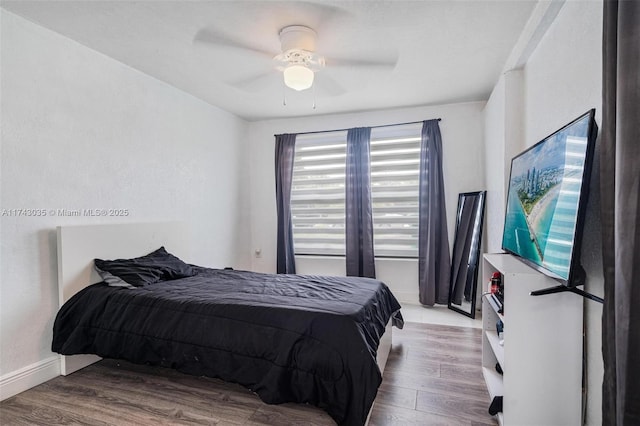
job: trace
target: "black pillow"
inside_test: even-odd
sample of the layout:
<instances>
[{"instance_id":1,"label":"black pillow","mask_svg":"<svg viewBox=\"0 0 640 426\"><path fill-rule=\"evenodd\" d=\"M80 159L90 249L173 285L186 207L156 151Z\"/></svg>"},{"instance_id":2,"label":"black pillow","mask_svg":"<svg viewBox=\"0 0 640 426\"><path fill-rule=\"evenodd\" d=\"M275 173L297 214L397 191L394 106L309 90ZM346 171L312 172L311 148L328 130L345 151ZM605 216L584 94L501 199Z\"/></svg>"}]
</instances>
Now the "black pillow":
<instances>
[{"instance_id":1,"label":"black pillow","mask_svg":"<svg viewBox=\"0 0 640 426\"><path fill-rule=\"evenodd\" d=\"M188 277L195 275L196 271L192 267L173 255L167 252L163 246L157 250L145 256L131 259L104 260L95 258L94 262L98 273L108 273L121 279L132 286L138 287L155 283L157 282Z\"/></svg>"}]
</instances>

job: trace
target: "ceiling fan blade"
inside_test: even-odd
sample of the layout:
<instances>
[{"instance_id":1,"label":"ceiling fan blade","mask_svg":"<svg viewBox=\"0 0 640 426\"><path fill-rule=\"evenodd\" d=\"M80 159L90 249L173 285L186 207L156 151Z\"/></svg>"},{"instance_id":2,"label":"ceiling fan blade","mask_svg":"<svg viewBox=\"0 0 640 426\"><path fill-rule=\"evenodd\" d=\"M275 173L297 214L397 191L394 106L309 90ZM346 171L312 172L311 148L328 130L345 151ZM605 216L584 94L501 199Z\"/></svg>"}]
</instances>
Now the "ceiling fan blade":
<instances>
[{"instance_id":1,"label":"ceiling fan blade","mask_svg":"<svg viewBox=\"0 0 640 426\"><path fill-rule=\"evenodd\" d=\"M325 61L327 67L358 67L381 68L393 68L396 66L398 58L396 56L395 58L381 59L358 59L336 58L326 58Z\"/></svg>"},{"instance_id":2,"label":"ceiling fan blade","mask_svg":"<svg viewBox=\"0 0 640 426\"><path fill-rule=\"evenodd\" d=\"M273 72L266 72L246 78L241 80L230 82L228 83L232 86L247 92L256 92L264 89L273 83L276 79L277 75Z\"/></svg>"},{"instance_id":3,"label":"ceiling fan blade","mask_svg":"<svg viewBox=\"0 0 640 426\"><path fill-rule=\"evenodd\" d=\"M332 77L325 73L318 73L315 79L315 83L319 89L331 96L339 96L344 94L348 91L341 85Z\"/></svg>"},{"instance_id":4,"label":"ceiling fan blade","mask_svg":"<svg viewBox=\"0 0 640 426\"><path fill-rule=\"evenodd\" d=\"M276 54L260 48L235 40L233 40L227 36L212 29L208 28L204 28L197 32L193 40L194 44L199 43L203 44L214 45L239 49L246 50L273 58Z\"/></svg>"}]
</instances>

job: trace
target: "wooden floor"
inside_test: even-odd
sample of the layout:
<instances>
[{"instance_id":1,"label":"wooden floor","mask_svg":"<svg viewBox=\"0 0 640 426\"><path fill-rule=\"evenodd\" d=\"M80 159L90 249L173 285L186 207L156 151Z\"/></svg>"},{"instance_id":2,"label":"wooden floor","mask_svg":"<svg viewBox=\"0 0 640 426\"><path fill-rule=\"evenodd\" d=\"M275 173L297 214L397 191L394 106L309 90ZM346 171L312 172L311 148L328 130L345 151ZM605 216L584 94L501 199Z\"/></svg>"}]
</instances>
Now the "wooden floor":
<instances>
[{"instance_id":1,"label":"wooden floor","mask_svg":"<svg viewBox=\"0 0 640 426\"><path fill-rule=\"evenodd\" d=\"M5 425L216 425L330 425L335 424L327 414L314 407L298 404L268 405L243 387L218 380L185 375L172 370L138 365L110 360L104 360L67 377L61 376L0 403L0 424ZM480 367L481 348L481 329L424 324L407 323L402 331L394 328L393 346L370 420L369 425L466 425L480 426L497 424L487 412L489 402Z\"/></svg>"}]
</instances>

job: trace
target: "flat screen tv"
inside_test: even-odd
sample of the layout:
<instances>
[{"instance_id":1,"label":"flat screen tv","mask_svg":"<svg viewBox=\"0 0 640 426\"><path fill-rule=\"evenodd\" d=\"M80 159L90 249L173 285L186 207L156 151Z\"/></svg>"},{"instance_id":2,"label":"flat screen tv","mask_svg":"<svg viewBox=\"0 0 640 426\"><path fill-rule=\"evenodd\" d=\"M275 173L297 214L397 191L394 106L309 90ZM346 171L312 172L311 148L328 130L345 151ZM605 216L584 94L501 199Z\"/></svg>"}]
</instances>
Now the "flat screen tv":
<instances>
[{"instance_id":1,"label":"flat screen tv","mask_svg":"<svg viewBox=\"0 0 640 426\"><path fill-rule=\"evenodd\" d=\"M597 126L594 119L595 110L592 109L512 159L502 245L502 249L519 257L529 265L561 282L564 286L573 287L584 283L584 271L580 264L580 246L595 142L597 135Z\"/></svg>"}]
</instances>

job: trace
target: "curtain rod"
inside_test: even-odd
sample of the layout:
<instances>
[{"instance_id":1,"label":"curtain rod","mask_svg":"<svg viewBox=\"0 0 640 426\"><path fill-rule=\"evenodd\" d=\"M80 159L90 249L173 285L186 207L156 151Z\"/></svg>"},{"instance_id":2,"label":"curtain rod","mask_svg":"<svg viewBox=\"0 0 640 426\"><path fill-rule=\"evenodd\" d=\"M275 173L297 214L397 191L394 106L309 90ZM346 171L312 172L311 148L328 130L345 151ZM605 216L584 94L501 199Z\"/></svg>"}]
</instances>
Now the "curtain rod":
<instances>
[{"instance_id":1,"label":"curtain rod","mask_svg":"<svg viewBox=\"0 0 640 426\"><path fill-rule=\"evenodd\" d=\"M347 128L344 128L342 129L327 130L317 131L299 132L295 134L297 135L312 134L325 133L343 131L347 131L351 129ZM374 128L381 128L388 127L405 125L422 123L424 121L429 121L427 120L420 121L406 122L402 123L371 126L367 127ZM435 119L440 122L442 118ZM278 136L276 133L274 136ZM366 127L368 126L363 126Z\"/></svg>"}]
</instances>

